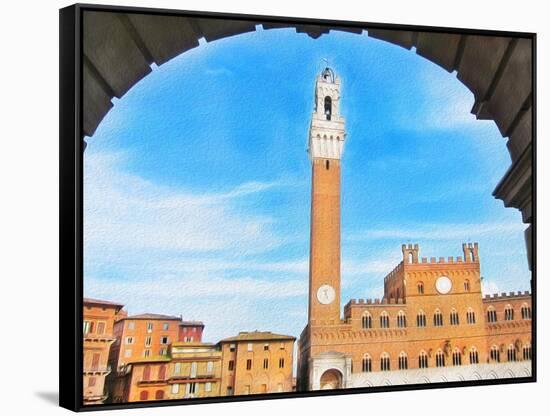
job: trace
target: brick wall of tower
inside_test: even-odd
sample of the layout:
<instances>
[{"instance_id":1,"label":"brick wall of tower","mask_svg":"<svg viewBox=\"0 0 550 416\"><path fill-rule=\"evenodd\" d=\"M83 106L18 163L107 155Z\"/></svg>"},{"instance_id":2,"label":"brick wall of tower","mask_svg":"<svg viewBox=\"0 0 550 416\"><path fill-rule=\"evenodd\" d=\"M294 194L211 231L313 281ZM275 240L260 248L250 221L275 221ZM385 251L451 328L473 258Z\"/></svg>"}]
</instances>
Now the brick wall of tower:
<instances>
[{"instance_id":1,"label":"brick wall of tower","mask_svg":"<svg viewBox=\"0 0 550 416\"><path fill-rule=\"evenodd\" d=\"M312 165L312 187L310 261L310 277L309 322L315 326L319 321L338 323L340 319L340 161L333 159L314 159ZM334 288L336 296L333 302L328 305L320 304L317 299L317 289L324 284L329 284Z\"/></svg>"}]
</instances>

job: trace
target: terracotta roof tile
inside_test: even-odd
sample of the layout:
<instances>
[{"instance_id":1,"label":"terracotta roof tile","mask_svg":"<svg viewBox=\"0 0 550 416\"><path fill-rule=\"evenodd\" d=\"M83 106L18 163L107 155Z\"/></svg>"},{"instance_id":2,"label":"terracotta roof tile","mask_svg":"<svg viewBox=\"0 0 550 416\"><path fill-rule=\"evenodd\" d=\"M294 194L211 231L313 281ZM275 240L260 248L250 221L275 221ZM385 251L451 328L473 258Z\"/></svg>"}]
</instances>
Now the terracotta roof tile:
<instances>
[{"instance_id":1,"label":"terracotta roof tile","mask_svg":"<svg viewBox=\"0 0 550 416\"><path fill-rule=\"evenodd\" d=\"M122 319L144 320L146 319L155 320L174 320L181 321L181 317L168 315L149 313L143 313L145 314L140 314L136 315L128 316Z\"/></svg>"},{"instance_id":2,"label":"terracotta roof tile","mask_svg":"<svg viewBox=\"0 0 550 416\"><path fill-rule=\"evenodd\" d=\"M201 321L183 321L179 324L182 326L203 326L204 328L204 323Z\"/></svg>"},{"instance_id":3,"label":"terracotta roof tile","mask_svg":"<svg viewBox=\"0 0 550 416\"><path fill-rule=\"evenodd\" d=\"M223 339L219 342L246 341L256 341L279 340L295 340L297 337L287 335L277 334L270 332L255 331L251 332L241 332L236 336L231 337Z\"/></svg>"},{"instance_id":4,"label":"terracotta roof tile","mask_svg":"<svg viewBox=\"0 0 550 416\"><path fill-rule=\"evenodd\" d=\"M83 304L88 304L86 303L92 304L105 305L118 306L122 307L124 306L123 304L110 301L101 300L90 298L83 298Z\"/></svg>"}]
</instances>

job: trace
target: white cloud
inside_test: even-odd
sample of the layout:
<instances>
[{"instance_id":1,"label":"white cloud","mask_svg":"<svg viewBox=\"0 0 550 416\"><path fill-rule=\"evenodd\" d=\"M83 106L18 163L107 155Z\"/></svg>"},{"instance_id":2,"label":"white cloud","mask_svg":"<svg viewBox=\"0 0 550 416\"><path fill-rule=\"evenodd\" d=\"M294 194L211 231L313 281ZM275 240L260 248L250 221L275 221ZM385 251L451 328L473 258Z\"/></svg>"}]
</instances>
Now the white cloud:
<instances>
[{"instance_id":1,"label":"white cloud","mask_svg":"<svg viewBox=\"0 0 550 416\"><path fill-rule=\"evenodd\" d=\"M351 234L346 239L350 241L362 241L388 239L395 239L404 241L413 240L454 240L463 241L483 237L490 236L494 234L500 235L512 233L521 234L526 227L524 224L507 222L495 222L491 223L434 224L422 225L415 224L405 227L383 228L368 230Z\"/></svg>"},{"instance_id":2,"label":"white cloud","mask_svg":"<svg viewBox=\"0 0 550 416\"><path fill-rule=\"evenodd\" d=\"M381 258L372 259L367 257L363 260L359 261L351 259L344 259L342 262L342 276L351 276L364 275L368 273L388 273L397 265L399 261L395 262L395 255L380 259ZM397 249L396 252L401 253Z\"/></svg>"},{"instance_id":3,"label":"white cloud","mask_svg":"<svg viewBox=\"0 0 550 416\"><path fill-rule=\"evenodd\" d=\"M97 278L89 275L86 279L85 284L90 293L95 293L102 296L112 296L118 294L128 299L155 299L155 304L164 299L176 298L183 303L197 298L214 297L225 297L229 295L238 299L251 298L277 298L297 296L301 296L307 293L307 279L285 280L266 279L249 277L229 278L199 274L189 274L187 275L172 275L156 276L151 278L125 279L117 279ZM147 304L150 300L140 303Z\"/></svg>"},{"instance_id":4,"label":"white cloud","mask_svg":"<svg viewBox=\"0 0 550 416\"><path fill-rule=\"evenodd\" d=\"M135 175L124 172L120 166L124 164L124 157L120 154L87 154L85 160L85 237L86 251L135 249L172 250L195 252L230 249L257 252L269 250L282 244L282 239L277 236L272 227L273 219L267 216L243 211L230 202L236 199L262 192L279 185L275 183L247 182L225 192L213 193L188 192L151 183Z\"/></svg>"},{"instance_id":5,"label":"white cloud","mask_svg":"<svg viewBox=\"0 0 550 416\"><path fill-rule=\"evenodd\" d=\"M500 290L499 285L496 281L492 280L483 279L481 282L482 291L483 295L490 294L500 293Z\"/></svg>"},{"instance_id":6,"label":"white cloud","mask_svg":"<svg viewBox=\"0 0 550 416\"><path fill-rule=\"evenodd\" d=\"M416 81L420 86L414 89L419 95L416 106L412 109L408 104L405 111L400 111L401 117L400 121L406 128L422 130L453 130L471 127L479 127L480 123L488 125L494 122L478 120L471 112L475 100L473 93L456 78L456 73L451 74L434 64L429 64Z\"/></svg>"},{"instance_id":7,"label":"white cloud","mask_svg":"<svg viewBox=\"0 0 550 416\"><path fill-rule=\"evenodd\" d=\"M157 269L163 271L190 273L222 272L235 271L276 272L307 275L309 268L309 264L308 259L294 260L287 260L276 262L263 262L251 260L229 260L225 258L218 259L200 258L191 258L187 257L184 259L175 259L158 263Z\"/></svg>"}]
</instances>

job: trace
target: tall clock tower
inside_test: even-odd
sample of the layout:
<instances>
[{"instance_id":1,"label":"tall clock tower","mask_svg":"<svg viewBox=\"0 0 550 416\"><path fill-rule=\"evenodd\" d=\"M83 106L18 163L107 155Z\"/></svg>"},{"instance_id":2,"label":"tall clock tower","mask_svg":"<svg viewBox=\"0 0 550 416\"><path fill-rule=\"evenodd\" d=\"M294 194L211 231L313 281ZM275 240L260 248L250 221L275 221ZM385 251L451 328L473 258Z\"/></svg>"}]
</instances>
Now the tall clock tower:
<instances>
[{"instance_id":1,"label":"tall clock tower","mask_svg":"<svg viewBox=\"0 0 550 416\"><path fill-rule=\"evenodd\" d=\"M317 78L315 88L315 106L310 126L308 151L312 166L311 217L310 240L309 299L308 322L310 326L329 324L338 324L340 320L340 197L341 163L345 134L344 119L340 114L340 80L328 66Z\"/></svg>"},{"instance_id":2,"label":"tall clock tower","mask_svg":"<svg viewBox=\"0 0 550 416\"><path fill-rule=\"evenodd\" d=\"M342 324L340 310L340 202L341 160L345 136L344 119L340 114L340 80L330 68L325 68L317 78L315 86L315 106L310 125L308 151L312 166L309 285L308 323L300 336L298 355L298 389L303 391L316 390L330 386L337 388L351 386L351 357L337 351L338 347L332 344L329 340L336 336Z\"/></svg>"}]
</instances>

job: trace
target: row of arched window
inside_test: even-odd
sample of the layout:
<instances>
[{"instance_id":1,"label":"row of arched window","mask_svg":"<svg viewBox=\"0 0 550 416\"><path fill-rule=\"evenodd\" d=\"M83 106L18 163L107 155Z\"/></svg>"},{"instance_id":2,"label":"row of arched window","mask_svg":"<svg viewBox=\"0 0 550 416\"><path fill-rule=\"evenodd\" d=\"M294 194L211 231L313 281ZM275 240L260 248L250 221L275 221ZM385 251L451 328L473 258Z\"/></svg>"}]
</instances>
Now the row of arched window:
<instances>
[{"instance_id":1,"label":"row of arched window","mask_svg":"<svg viewBox=\"0 0 550 416\"><path fill-rule=\"evenodd\" d=\"M509 344L506 350L506 358L508 362L513 362L519 359L516 347L512 344ZM493 362L501 362L501 349L496 345L492 345L490 352L490 360ZM532 348L530 344L522 345L521 354L521 358L524 360L532 360Z\"/></svg>"},{"instance_id":2,"label":"row of arched window","mask_svg":"<svg viewBox=\"0 0 550 416\"><path fill-rule=\"evenodd\" d=\"M385 310L380 314L379 321L379 328L390 328L390 319L389 315ZM367 329L373 328L373 319L369 312L365 312L362 317L362 328ZM396 324L397 328L403 328L407 327L407 321L405 313L403 311L399 311L396 320ZM434 312L433 319L433 326L444 326L444 317L439 309ZM427 327L427 322L426 316L423 311L419 311L416 317L416 327ZM449 319L450 325L460 325L460 320L458 312L454 309L452 309L449 315ZM466 322L469 324L476 324L476 315L472 308L468 308L466 315Z\"/></svg>"},{"instance_id":3,"label":"row of arched window","mask_svg":"<svg viewBox=\"0 0 550 416\"><path fill-rule=\"evenodd\" d=\"M384 311L380 314L379 321L380 328L390 328L390 318L388 312ZM373 328L373 319L369 312L365 312L362 317L362 328L367 329ZM399 310L396 320L396 324L397 328L403 328L407 327L407 321L405 313ZM444 326L444 316L439 310L435 310L433 317L433 326ZM524 320L530 320L532 316L531 307L524 303L521 308L521 318ZM417 313L416 322L416 327L427 327L427 322L426 317L423 311ZM449 315L449 321L450 325L460 325L460 320L458 312L453 308ZM509 321L514 320L514 308L508 304L504 310L504 320ZM466 315L466 324L476 324L476 316L475 312L472 308L468 308ZM497 312L492 305L487 310L487 322L497 322Z\"/></svg>"},{"instance_id":4,"label":"row of arched window","mask_svg":"<svg viewBox=\"0 0 550 416\"><path fill-rule=\"evenodd\" d=\"M525 320L529 320L532 318L531 307L527 304L523 304L520 309L521 315L521 319ZM498 321L497 312L493 306L490 306L487 310L487 321L491 323ZM509 303L504 310L504 321L510 321L514 320L514 309Z\"/></svg>"},{"instance_id":5,"label":"row of arched window","mask_svg":"<svg viewBox=\"0 0 550 416\"><path fill-rule=\"evenodd\" d=\"M390 356L386 351L380 355L380 371L391 371L391 363ZM452 366L459 366L463 365L463 354L459 348L454 348L451 357L451 362ZM362 372L373 372L373 361L371 356L367 352L362 359ZM447 365L445 353L440 348L435 354L435 367L444 367ZM408 355L403 351L399 354L397 363L399 371L408 369ZM418 354L418 368L429 368L428 354L423 350ZM506 356L508 362L518 361L516 349L512 343L507 347ZM479 364L479 355L476 347L472 347L467 356L469 364ZM494 344L490 351L490 361L495 362L501 362L500 348ZM523 360L532 360L532 354L531 345L527 344L522 347L522 356Z\"/></svg>"}]
</instances>

